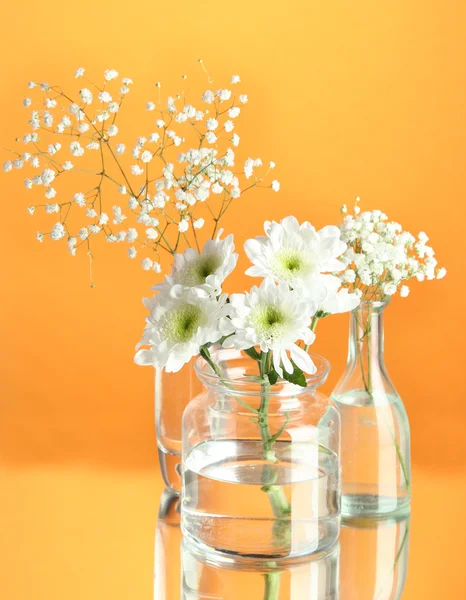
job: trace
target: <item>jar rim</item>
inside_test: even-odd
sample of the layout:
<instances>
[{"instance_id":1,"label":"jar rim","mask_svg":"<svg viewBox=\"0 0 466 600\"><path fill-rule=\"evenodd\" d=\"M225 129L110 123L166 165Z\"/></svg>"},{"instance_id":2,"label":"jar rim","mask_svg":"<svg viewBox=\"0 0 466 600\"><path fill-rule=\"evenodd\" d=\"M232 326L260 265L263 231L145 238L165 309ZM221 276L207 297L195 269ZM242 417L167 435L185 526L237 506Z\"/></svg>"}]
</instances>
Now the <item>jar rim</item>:
<instances>
[{"instance_id":1,"label":"jar rim","mask_svg":"<svg viewBox=\"0 0 466 600\"><path fill-rule=\"evenodd\" d=\"M244 374L239 377L231 377L227 376L222 378L215 374L204 358L198 357L194 364L194 368L197 375L201 382L210 387L213 387L237 394L244 394L250 396L262 396L264 392L261 388L261 383L255 379L250 375ZM312 375L305 374L306 382L306 387L301 386L285 381L281 381L270 386L270 390L266 393L270 396L288 396L308 392L323 384L326 380L330 371L330 363L326 358L314 353L309 353L310 356L317 368L317 372ZM213 352L211 356L222 355L222 362L231 362L241 359L252 365L256 362L239 350L220 348Z\"/></svg>"}]
</instances>

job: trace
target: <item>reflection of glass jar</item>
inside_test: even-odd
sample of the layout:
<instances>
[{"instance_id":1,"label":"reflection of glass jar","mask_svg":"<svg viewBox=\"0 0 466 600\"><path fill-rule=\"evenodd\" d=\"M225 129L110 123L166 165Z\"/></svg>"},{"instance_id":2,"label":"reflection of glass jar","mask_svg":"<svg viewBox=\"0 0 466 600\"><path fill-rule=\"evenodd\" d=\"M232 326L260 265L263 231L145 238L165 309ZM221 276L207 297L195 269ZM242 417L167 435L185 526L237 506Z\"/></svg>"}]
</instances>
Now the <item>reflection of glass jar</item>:
<instances>
[{"instance_id":1,"label":"reflection of glass jar","mask_svg":"<svg viewBox=\"0 0 466 600\"><path fill-rule=\"evenodd\" d=\"M211 552L203 553L197 545L193 545L184 539L181 556L182 564L182 600L238 600L238 598L269 600L338 600L338 576L339 548L337 543L324 552L308 557L285 562L265 560L261 563L237 557L228 557Z\"/></svg>"},{"instance_id":2,"label":"reflection of glass jar","mask_svg":"<svg viewBox=\"0 0 466 600\"><path fill-rule=\"evenodd\" d=\"M238 351L221 351L221 377L214 374L203 359L198 359L195 369L206 390L188 405L183 418L183 469L182 532L205 547L233 554L254 557L296 557L322 551L333 544L339 534L339 505L340 483L339 456L340 420L334 404L315 389L327 379L329 363L321 357L312 356L317 368L316 374L308 378L306 388L283 382L273 385L257 377L257 363Z\"/></svg>"},{"instance_id":3,"label":"reflection of glass jar","mask_svg":"<svg viewBox=\"0 0 466 600\"><path fill-rule=\"evenodd\" d=\"M397 600L401 598L406 579L407 573L409 538L409 518L397 520L392 519L384 520L362 518L358 519L345 519L342 525L340 539L340 600Z\"/></svg>"},{"instance_id":4,"label":"reflection of glass jar","mask_svg":"<svg viewBox=\"0 0 466 600\"><path fill-rule=\"evenodd\" d=\"M180 581L181 577L180 556L180 549L182 537L179 525L180 520L179 509L180 499L178 494L171 490L165 490L162 495L159 510L155 536L154 594L154 600L180 600Z\"/></svg>"},{"instance_id":5,"label":"reflection of glass jar","mask_svg":"<svg viewBox=\"0 0 466 600\"><path fill-rule=\"evenodd\" d=\"M387 302L365 302L351 313L348 359L346 368L331 396L341 415L342 433L341 459L342 467L342 515L386 516L392 514L408 514L410 498L410 436L408 418L403 404L388 376L384 360L383 313Z\"/></svg>"}]
</instances>

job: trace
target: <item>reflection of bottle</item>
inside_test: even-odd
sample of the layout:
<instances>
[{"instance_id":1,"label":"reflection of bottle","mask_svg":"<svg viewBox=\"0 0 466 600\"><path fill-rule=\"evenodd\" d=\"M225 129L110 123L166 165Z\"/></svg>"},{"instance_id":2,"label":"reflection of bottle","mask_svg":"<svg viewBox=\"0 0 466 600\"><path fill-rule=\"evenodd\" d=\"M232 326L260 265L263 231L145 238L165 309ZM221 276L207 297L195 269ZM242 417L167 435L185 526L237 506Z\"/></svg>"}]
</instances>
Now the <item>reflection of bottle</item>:
<instances>
[{"instance_id":1,"label":"reflection of bottle","mask_svg":"<svg viewBox=\"0 0 466 600\"><path fill-rule=\"evenodd\" d=\"M340 600L397 600L401 598L406 579L407 571L409 536L409 519L391 520L349 519L342 524L340 539L341 552L340 567Z\"/></svg>"},{"instance_id":2,"label":"reflection of bottle","mask_svg":"<svg viewBox=\"0 0 466 600\"><path fill-rule=\"evenodd\" d=\"M251 561L236 556L232 558L209 551L205 552L185 539L182 544L181 560L182 564L182 600L338 600L338 580L339 548L337 544L325 552L307 558L283 561L263 561L261 565L257 560Z\"/></svg>"},{"instance_id":3,"label":"reflection of bottle","mask_svg":"<svg viewBox=\"0 0 466 600\"><path fill-rule=\"evenodd\" d=\"M180 500L177 493L167 489L163 492L160 505L155 538L154 600L180 600L180 548L182 537L179 525L180 520L179 509Z\"/></svg>"}]
</instances>

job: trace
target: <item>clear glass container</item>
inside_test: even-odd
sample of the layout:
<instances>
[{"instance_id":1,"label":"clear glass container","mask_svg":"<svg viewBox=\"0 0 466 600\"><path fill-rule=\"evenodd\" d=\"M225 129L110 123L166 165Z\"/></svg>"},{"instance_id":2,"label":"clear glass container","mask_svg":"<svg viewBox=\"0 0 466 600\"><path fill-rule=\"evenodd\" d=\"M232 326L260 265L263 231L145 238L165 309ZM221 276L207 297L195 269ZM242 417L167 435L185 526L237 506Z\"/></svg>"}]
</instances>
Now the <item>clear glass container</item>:
<instances>
[{"instance_id":1,"label":"clear glass container","mask_svg":"<svg viewBox=\"0 0 466 600\"><path fill-rule=\"evenodd\" d=\"M180 553L182 538L180 527L180 497L175 491L167 489L163 492L160 503L155 535L154 587L154 600L179 600L180 596L181 566Z\"/></svg>"},{"instance_id":2,"label":"clear glass container","mask_svg":"<svg viewBox=\"0 0 466 600\"><path fill-rule=\"evenodd\" d=\"M406 581L408 565L410 522L408 518L382 520L366 518L355 518L351 519L343 519L340 537L340 600L399 600L402 596Z\"/></svg>"},{"instance_id":3,"label":"clear glass container","mask_svg":"<svg viewBox=\"0 0 466 600\"><path fill-rule=\"evenodd\" d=\"M155 369L155 415L157 442L161 472L166 486L179 494L181 490L181 459L182 437L182 416L185 408L191 399L201 391L202 386L194 371L193 360L184 366L181 370L175 373L168 373L160 369Z\"/></svg>"},{"instance_id":4,"label":"clear glass container","mask_svg":"<svg viewBox=\"0 0 466 600\"><path fill-rule=\"evenodd\" d=\"M409 424L405 408L388 375L384 360L384 345L383 314L388 302L365 302L353 311L350 318L349 348L347 364L344 372L333 392L332 397L340 413L342 428L341 446L342 488L341 506L343 515L360 515L385 517L394 514L408 514L411 495L410 443Z\"/></svg>"},{"instance_id":5,"label":"clear glass container","mask_svg":"<svg viewBox=\"0 0 466 600\"><path fill-rule=\"evenodd\" d=\"M340 417L332 401L317 391L328 375L330 365L323 357L312 356L317 368L316 374L308 378L306 388L283 382L272 385L260 381L257 375L257 363L239 351L229 350L221 353L221 377L215 375L204 359L198 359L195 366L198 375L204 386L204 391L188 404L183 417L183 461L182 526L183 534L205 549L246 557L293 558L323 551L334 543L338 536L340 523Z\"/></svg>"},{"instance_id":6,"label":"clear glass container","mask_svg":"<svg viewBox=\"0 0 466 600\"><path fill-rule=\"evenodd\" d=\"M185 539L182 544L181 558L182 564L181 600L236 600L240 598L268 600L337 600L339 585L339 547L338 542L324 552L292 561L287 560L284 564L279 560L265 560L261 563L235 557L220 555L213 553L205 553Z\"/></svg>"}]
</instances>

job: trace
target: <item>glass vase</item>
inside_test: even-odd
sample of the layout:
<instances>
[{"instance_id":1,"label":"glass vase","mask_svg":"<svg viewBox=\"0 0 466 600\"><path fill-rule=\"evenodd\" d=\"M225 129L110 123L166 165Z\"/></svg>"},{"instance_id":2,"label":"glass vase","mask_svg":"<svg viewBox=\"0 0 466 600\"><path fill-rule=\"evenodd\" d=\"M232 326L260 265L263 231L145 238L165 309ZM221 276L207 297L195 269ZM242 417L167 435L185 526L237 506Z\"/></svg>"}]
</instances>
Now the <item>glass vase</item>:
<instances>
[{"instance_id":1,"label":"glass vase","mask_svg":"<svg viewBox=\"0 0 466 600\"><path fill-rule=\"evenodd\" d=\"M384 342L383 315L388 302L365 302L352 312L350 319L349 348L346 369L331 395L340 413L342 426L341 449L342 479L342 514L378 517L408 513L411 493L410 446L409 424L405 408L388 375L384 360Z\"/></svg>"},{"instance_id":2,"label":"glass vase","mask_svg":"<svg viewBox=\"0 0 466 600\"><path fill-rule=\"evenodd\" d=\"M293 558L323 551L335 542L339 534L340 518L340 422L339 415L332 401L317 391L328 375L330 365L324 358L312 356L318 372L307 379L307 388L284 382L273 385L257 377L257 363L237 350L222 351L221 376L215 375L204 359L198 359L195 368L205 390L186 407L183 419L183 481L181 526L184 535L204 548L237 556L280 558Z\"/></svg>"},{"instance_id":3,"label":"glass vase","mask_svg":"<svg viewBox=\"0 0 466 600\"><path fill-rule=\"evenodd\" d=\"M193 360L185 365L181 370L175 373L168 373L159 369L155 369L155 420L160 469L166 486L180 495L181 489L181 459L182 437L182 418L183 412L189 401L201 391L202 386L194 371Z\"/></svg>"}]
</instances>

